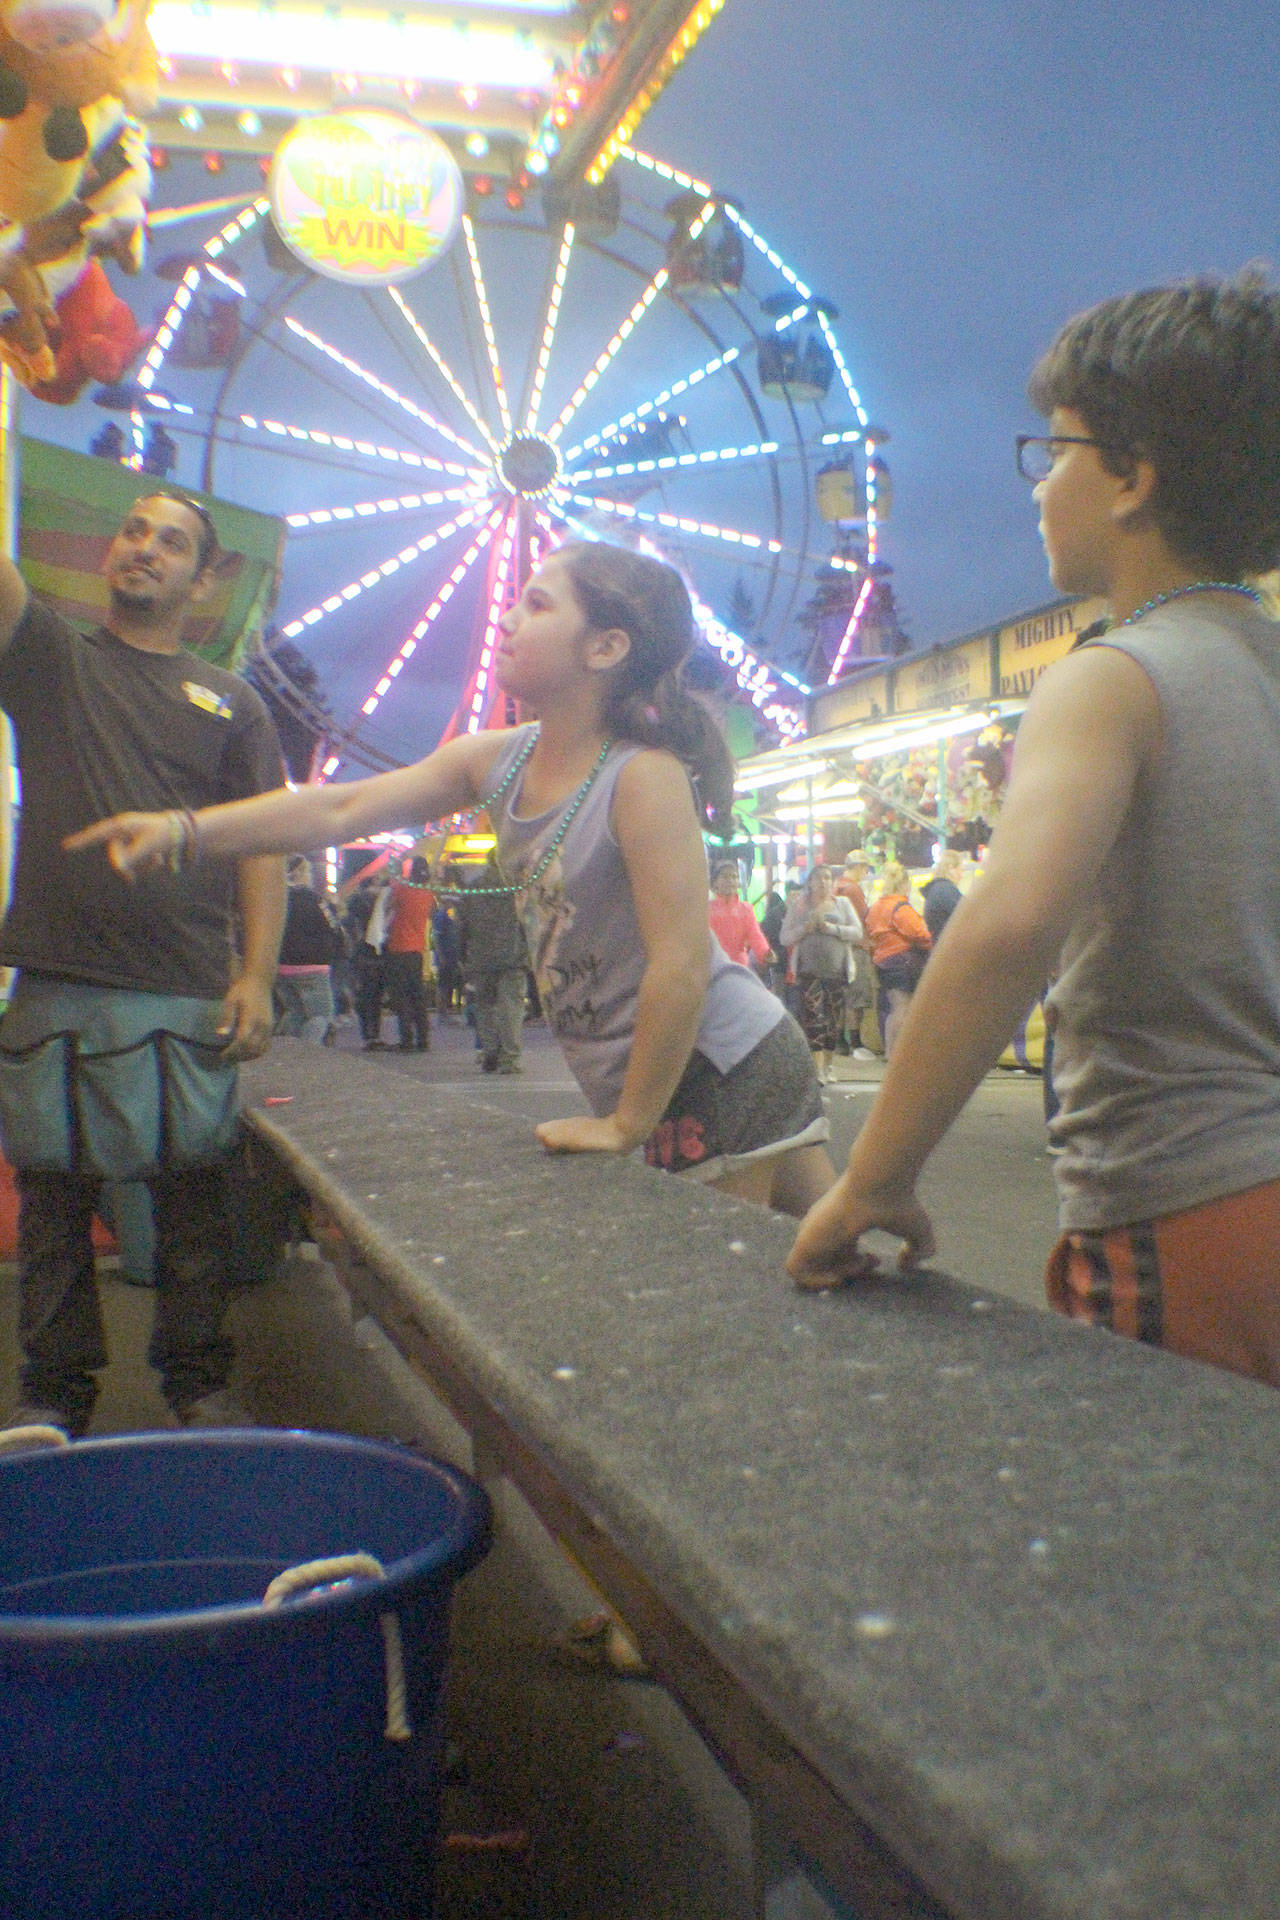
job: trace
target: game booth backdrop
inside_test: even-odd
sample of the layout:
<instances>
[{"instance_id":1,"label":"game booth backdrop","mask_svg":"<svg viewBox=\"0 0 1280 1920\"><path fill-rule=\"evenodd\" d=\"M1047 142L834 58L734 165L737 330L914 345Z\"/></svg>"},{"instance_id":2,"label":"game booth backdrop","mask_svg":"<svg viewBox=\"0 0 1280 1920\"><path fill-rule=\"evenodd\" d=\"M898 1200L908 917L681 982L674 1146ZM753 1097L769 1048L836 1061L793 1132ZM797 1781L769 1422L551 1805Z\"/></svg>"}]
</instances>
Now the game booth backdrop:
<instances>
[{"instance_id":1,"label":"game booth backdrop","mask_svg":"<svg viewBox=\"0 0 1280 1920\"><path fill-rule=\"evenodd\" d=\"M75 626L89 631L98 625L106 608L106 588L100 570L104 551L133 501L157 483L126 466L24 436L20 444L18 560L29 586ZM234 671L251 654L275 600L285 531L279 518L227 502L206 499L217 527L220 545L214 593L189 620L185 644L209 662Z\"/></svg>"}]
</instances>

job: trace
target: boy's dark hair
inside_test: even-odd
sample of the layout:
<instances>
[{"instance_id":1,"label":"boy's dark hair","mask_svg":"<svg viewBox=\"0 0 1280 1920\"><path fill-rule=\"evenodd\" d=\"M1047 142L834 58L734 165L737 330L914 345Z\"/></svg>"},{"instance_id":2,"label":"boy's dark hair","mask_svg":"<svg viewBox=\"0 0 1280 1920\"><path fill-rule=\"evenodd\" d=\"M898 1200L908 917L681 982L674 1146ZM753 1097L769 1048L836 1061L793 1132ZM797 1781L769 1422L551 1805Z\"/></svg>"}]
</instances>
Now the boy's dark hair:
<instances>
[{"instance_id":1,"label":"boy's dark hair","mask_svg":"<svg viewBox=\"0 0 1280 1920\"><path fill-rule=\"evenodd\" d=\"M1271 570L1280 560L1280 296L1258 269L1248 269L1230 282L1208 277L1106 300L1068 322L1035 369L1028 388L1033 405L1046 417L1058 406L1078 413L1101 445L1100 457L1110 471L1122 474L1137 456L1150 460L1158 476L1151 512L1171 550L1217 578L1233 580Z\"/></svg>"},{"instance_id":2,"label":"boy's dark hair","mask_svg":"<svg viewBox=\"0 0 1280 1920\"><path fill-rule=\"evenodd\" d=\"M158 498L172 501L184 507L196 517L200 527L197 544L198 558L198 570L202 572L213 564L219 552L219 541L216 526L208 510L197 500L178 489L164 486L147 489L137 500Z\"/></svg>"}]
</instances>

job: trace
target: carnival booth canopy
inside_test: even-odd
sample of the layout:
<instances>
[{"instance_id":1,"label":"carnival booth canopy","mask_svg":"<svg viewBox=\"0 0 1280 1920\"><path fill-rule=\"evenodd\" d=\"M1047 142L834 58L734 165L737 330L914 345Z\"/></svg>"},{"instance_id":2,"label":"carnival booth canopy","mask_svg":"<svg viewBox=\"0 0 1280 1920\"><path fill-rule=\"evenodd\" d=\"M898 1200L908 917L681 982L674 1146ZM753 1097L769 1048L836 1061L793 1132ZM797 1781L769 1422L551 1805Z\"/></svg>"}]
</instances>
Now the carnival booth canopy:
<instances>
[{"instance_id":1,"label":"carnival booth canopy","mask_svg":"<svg viewBox=\"0 0 1280 1920\"><path fill-rule=\"evenodd\" d=\"M149 19L161 60L159 107L150 120L151 139L164 147L270 154L299 117L360 99L395 106L443 138L464 172L480 163L503 186L525 174L562 183L597 182L726 0L467 0L385 5L353 0L155 0Z\"/></svg>"},{"instance_id":2,"label":"carnival booth canopy","mask_svg":"<svg viewBox=\"0 0 1280 1920\"><path fill-rule=\"evenodd\" d=\"M100 568L105 551L138 492L138 475L124 466L30 439L22 445L19 558L29 585L74 625L86 630L98 625L106 611L107 595ZM213 663L233 670L240 666L260 633L265 611L274 597L284 529L275 517L223 504L219 510L220 547L213 590L187 626L187 645Z\"/></svg>"}]
</instances>

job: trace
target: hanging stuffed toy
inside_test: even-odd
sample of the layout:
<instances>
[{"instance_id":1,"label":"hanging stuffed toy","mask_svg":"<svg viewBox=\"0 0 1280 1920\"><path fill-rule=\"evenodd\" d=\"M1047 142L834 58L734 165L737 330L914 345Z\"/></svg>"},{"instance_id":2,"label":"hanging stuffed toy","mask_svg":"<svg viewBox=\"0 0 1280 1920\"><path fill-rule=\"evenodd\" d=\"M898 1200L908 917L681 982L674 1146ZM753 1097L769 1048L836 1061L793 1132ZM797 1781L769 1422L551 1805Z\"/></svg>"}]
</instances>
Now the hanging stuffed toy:
<instances>
[{"instance_id":1,"label":"hanging stuffed toy","mask_svg":"<svg viewBox=\"0 0 1280 1920\"><path fill-rule=\"evenodd\" d=\"M128 326L115 297L96 276L79 300L70 298L93 258L110 254L126 272L137 273L142 261L150 173L145 135L131 113L154 103L157 68L154 48L146 24L146 0L125 0L103 25L93 25L98 0L0 0L0 357L31 392L66 403L95 375L91 366L117 364L118 379L143 343L134 328L133 351L123 358Z\"/></svg>"},{"instance_id":2,"label":"hanging stuffed toy","mask_svg":"<svg viewBox=\"0 0 1280 1920\"><path fill-rule=\"evenodd\" d=\"M89 151L90 137L81 112L87 105L109 95L120 101L130 114L145 114L155 106L159 62L147 25L148 0L125 0L121 6L102 9L91 0L76 0L73 7L36 0L0 0L0 118L13 119L34 107L40 111L41 143L49 160L65 164L82 158ZM105 12L105 18L88 34L70 35Z\"/></svg>"}]
</instances>

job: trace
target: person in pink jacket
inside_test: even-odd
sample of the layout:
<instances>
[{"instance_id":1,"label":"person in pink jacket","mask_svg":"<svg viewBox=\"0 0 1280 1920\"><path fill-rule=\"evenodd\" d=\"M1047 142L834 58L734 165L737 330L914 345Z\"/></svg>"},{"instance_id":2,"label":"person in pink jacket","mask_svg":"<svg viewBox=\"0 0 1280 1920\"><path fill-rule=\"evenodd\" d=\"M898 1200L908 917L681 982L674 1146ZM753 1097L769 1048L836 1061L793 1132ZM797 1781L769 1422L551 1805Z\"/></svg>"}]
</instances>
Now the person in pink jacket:
<instances>
[{"instance_id":1,"label":"person in pink jacket","mask_svg":"<svg viewBox=\"0 0 1280 1920\"><path fill-rule=\"evenodd\" d=\"M730 959L739 965L748 965L753 958L762 971L771 956L769 944L752 910L740 897L740 880L736 862L726 861L716 867L713 877L713 892L709 907L709 918L712 931Z\"/></svg>"}]
</instances>

